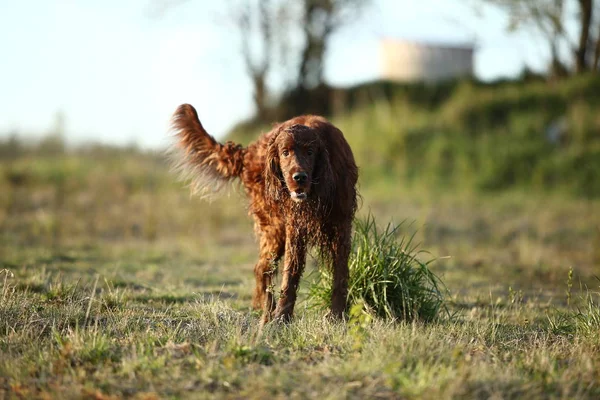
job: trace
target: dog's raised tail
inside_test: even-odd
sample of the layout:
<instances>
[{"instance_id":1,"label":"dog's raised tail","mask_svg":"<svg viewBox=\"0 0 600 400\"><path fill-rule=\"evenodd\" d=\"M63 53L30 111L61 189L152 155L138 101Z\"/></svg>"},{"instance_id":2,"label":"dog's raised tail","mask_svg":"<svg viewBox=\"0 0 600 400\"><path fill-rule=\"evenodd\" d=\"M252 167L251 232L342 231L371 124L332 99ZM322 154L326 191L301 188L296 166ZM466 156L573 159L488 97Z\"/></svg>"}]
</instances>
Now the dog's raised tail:
<instances>
[{"instance_id":1,"label":"dog's raised tail","mask_svg":"<svg viewBox=\"0 0 600 400\"><path fill-rule=\"evenodd\" d=\"M180 175L182 179L191 181L192 192L202 197L212 197L225 187L228 182L241 174L243 167L243 159L246 150L240 145L229 142L222 144L216 141L202 126L195 108L189 104L182 104L177 109L172 118L172 129L175 134L175 142L172 148L173 167Z\"/></svg>"}]
</instances>

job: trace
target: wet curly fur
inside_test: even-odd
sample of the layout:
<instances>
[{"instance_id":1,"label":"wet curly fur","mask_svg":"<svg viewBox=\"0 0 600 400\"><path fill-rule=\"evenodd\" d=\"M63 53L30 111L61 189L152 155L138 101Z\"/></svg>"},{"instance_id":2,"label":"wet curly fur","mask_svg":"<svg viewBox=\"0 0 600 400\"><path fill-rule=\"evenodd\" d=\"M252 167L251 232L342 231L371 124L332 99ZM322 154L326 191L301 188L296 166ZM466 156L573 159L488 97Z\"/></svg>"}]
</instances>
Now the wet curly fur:
<instances>
[{"instance_id":1,"label":"wet curly fur","mask_svg":"<svg viewBox=\"0 0 600 400\"><path fill-rule=\"evenodd\" d=\"M288 320L292 317L298 286L305 264L307 248L314 246L333 271L331 315L342 319L347 306L348 276L348 260L350 249L352 221L357 207L357 185L358 171L352 152L341 131L322 117L309 115L297 117L274 126L272 130L260 136L257 141L244 148L231 142L220 144L204 130L193 107L183 103L173 115L172 125L176 136L175 153L176 167L192 180L192 190L203 197L209 197L218 192L231 179L240 178L250 202L249 213L254 219L256 232L260 245L259 259L254 269L256 282L253 298L253 307L263 310L263 323L273 319ZM280 297L276 299L270 288L282 257L283 263Z\"/></svg>"}]
</instances>

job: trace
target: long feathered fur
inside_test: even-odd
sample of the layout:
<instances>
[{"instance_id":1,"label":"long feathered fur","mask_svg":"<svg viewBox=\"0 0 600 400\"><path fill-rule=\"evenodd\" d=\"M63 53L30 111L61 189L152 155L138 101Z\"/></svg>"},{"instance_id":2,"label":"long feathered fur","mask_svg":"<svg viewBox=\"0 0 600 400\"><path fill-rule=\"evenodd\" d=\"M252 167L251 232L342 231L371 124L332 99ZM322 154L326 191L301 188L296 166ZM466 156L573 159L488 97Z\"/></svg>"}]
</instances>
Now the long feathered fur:
<instances>
[{"instance_id":1,"label":"long feathered fur","mask_svg":"<svg viewBox=\"0 0 600 400\"><path fill-rule=\"evenodd\" d=\"M214 195L235 177L239 178L250 201L249 212L253 217L260 246L259 259L254 268L256 283L253 299L254 306L263 309L263 324L272 318L286 320L292 317L298 284L305 264L307 247L316 247L324 260L333 270L332 304L331 309L332 316L341 318L347 305L348 275L348 259L351 243L352 220L357 207L357 188L358 170L351 150L341 131L322 117L308 115L300 116L276 125L245 148L230 142L221 144L206 132L199 120L195 108L185 103L178 108L172 120L172 126L175 133L174 162L182 177L192 180L192 190L204 198ZM290 189L294 184L293 174L302 167L310 178L310 191L305 201L299 203L292 199ZM276 299L271 288L277 273L276 264L283 259L280 296ZM290 146L302 156L288 158L282 151L283 146Z\"/></svg>"},{"instance_id":2,"label":"long feathered fur","mask_svg":"<svg viewBox=\"0 0 600 400\"><path fill-rule=\"evenodd\" d=\"M222 144L218 142L205 130L200 121L194 107L188 104L181 104L173 116L171 125L176 139L171 151L173 169L177 171L181 179L191 182L190 186L193 193L203 198L212 198L222 190L230 180L240 175L243 168L243 160L246 149L232 142Z\"/></svg>"}]
</instances>

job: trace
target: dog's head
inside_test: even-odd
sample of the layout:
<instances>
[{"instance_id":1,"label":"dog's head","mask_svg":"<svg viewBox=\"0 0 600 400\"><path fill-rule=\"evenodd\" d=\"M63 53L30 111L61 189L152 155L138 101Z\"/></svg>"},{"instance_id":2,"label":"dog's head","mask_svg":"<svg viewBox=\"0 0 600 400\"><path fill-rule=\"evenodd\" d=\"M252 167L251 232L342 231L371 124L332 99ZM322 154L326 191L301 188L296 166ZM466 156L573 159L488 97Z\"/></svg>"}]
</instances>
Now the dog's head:
<instances>
[{"instance_id":1,"label":"dog's head","mask_svg":"<svg viewBox=\"0 0 600 400\"><path fill-rule=\"evenodd\" d=\"M289 126L281 126L268 143L265 171L265 180L268 194L275 199L282 199L282 196L289 195L293 201L300 203L310 198L318 197L323 198L329 196L333 180L331 167L328 152L320 136L318 130L304 125L297 124Z\"/></svg>"}]
</instances>

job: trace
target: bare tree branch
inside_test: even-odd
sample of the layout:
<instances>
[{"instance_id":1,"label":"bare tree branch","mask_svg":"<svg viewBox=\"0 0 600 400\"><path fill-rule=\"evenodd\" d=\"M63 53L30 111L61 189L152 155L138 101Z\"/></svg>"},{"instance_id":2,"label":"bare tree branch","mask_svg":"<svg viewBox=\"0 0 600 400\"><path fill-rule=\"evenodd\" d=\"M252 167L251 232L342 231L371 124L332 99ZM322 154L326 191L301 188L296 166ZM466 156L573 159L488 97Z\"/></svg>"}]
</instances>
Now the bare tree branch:
<instances>
[{"instance_id":1,"label":"bare tree branch","mask_svg":"<svg viewBox=\"0 0 600 400\"><path fill-rule=\"evenodd\" d=\"M565 68L559 58L558 49L561 43L565 43L573 54L576 73L585 72L591 68L591 54L594 43L590 40L594 14L594 5L597 6L598 0L482 0L480 1L500 8L508 12L509 18L509 31L521 29L533 29L541 34L548 43L551 56L551 66L554 74ZM566 27L570 16L566 13L567 4L577 5L579 11L576 20L579 29L578 38L575 42L568 34Z\"/></svg>"}]
</instances>

